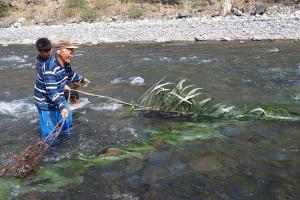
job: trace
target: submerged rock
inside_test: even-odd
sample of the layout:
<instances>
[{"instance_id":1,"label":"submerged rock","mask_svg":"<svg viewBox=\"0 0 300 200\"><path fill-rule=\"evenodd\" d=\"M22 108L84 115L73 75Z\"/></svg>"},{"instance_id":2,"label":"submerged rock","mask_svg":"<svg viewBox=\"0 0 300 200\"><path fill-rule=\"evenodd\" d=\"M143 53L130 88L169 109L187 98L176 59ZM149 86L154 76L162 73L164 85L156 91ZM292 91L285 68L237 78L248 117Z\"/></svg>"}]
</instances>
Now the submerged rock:
<instances>
[{"instance_id":1,"label":"submerged rock","mask_svg":"<svg viewBox=\"0 0 300 200\"><path fill-rule=\"evenodd\" d=\"M116 148L108 148L101 150L97 155L113 156L118 156L122 155L126 153L124 150Z\"/></svg>"}]
</instances>

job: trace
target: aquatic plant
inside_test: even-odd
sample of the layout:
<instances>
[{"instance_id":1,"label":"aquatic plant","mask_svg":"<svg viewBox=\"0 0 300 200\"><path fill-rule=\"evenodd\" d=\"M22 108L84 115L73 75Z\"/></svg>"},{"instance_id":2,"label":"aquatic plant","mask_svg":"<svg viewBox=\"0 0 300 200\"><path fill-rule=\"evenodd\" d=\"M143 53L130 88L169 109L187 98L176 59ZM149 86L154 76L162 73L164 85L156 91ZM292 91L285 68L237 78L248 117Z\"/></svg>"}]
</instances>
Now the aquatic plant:
<instances>
[{"instance_id":1,"label":"aquatic plant","mask_svg":"<svg viewBox=\"0 0 300 200\"><path fill-rule=\"evenodd\" d=\"M163 78L147 90L141 97L138 104L134 101L128 102L124 101L107 96L94 94L74 89L71 90L87 95L105 99L127 106L131 106L130 112L139 112L145 116L150 116L172 118L185 118L202 120L215 119L246 120L258 119L291 120L300 120L299 114L295 113L290 113L282 108L266 106L254 108L251 108L247 106L240 108L222 103L215 103L212 97L199 99L202 88L195 87L195 85L183 85L187 81L182 79L179 83L167 82L163 82L164 78Z\"/></svg>"},{"instance_id":2,"label":"aquatic plant","mask_svg":"<svg viewBox=\"0 0 300 200\"><path fill-rule=\"evenodd\" d=\"M143 113L149 114L149 110L152 114L156 112L159 114L164 113L170 116L194 118L195 119L216 119L220 118L225 119L246 120L253 119L264 119L299 120L299 116L288 112L281 108L266 107L250 108L246 106L239 108L221 103L215 103L212 98L206 98L200 99L201 92L202 88L198 88L193 85L183 85L187 80L182 80L175 84L171 82L163 82L164 78L155 84L148 90L144 93L140 99L140 107L137 109Z\"/></svg>"}]
</instances>

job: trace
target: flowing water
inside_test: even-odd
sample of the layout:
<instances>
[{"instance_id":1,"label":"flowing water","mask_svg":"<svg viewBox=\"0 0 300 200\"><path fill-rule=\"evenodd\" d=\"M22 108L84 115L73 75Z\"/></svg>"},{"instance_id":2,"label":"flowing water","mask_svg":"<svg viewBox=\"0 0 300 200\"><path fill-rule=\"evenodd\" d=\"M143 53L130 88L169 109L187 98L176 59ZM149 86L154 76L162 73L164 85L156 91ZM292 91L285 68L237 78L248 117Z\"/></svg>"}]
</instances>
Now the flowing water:
<instances>
[{"instance_id":1,"label":"flowing water","mask_svg":"<svg viewBox=\"0 0 300 200\"><path fill-rule=\"evenodd\" d=\"M0 178L0 199L159 199L226 199L286 199L299 199L300 171L299 149L300 145L300 121L207 121L193 122L170 119L148 118L129 113L128 108L105 100L81 95L81 103L73 107L73 112L75 127L71 138L66 138L51 150L38 171L24 179ZM185 78L190 83L204 88L202 97L214 97L215 101L238 106L247 105L251 107L270 105L282 107L292 112L300 113L300 42L254 42L241 44L237 42L205 42L201 43L129 44L82 46L76 53L72 65L74 70L89 78L91 82L90 87L84 90L94 93L106 95L128 101L135 100L151 85L166 75L166 80L177 81ZM9 46L0 48L0 163L5 165L14 154L20 152L39 137L39 125L35 107L32 100L35 72L32 64L36 53L33 46Z\"/></svg>"}]
</instances>

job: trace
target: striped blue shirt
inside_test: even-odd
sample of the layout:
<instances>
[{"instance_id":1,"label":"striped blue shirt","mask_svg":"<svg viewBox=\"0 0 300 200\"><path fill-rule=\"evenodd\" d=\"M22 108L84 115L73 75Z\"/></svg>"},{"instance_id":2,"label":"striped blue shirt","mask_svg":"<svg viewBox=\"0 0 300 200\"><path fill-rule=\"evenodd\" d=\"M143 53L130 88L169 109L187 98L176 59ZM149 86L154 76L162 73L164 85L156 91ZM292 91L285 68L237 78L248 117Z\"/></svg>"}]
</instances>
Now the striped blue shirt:
<instances>
[{"instance_id":1,"label":"striped blue shirt","mask_svg":"<svg viewBox=\"0 0 300 200\"><path fill-rule=\"evenodd\" d=\"M52 54L54 55L44 63L41 69L37 71L37 75L35 87L34 92L34 98L35 104L39 110L54 110L58 108L61 109L65 107L63 103L64 98L64 87L67 81L76 82L83 82L83 77L74 72L69 64L66 64L63 68L59 63L56 54Z\"/></svg>"},{"instance_id":2,"label":"striped blue shirt","mask_svg":"<svg viewBox=\"0 0 300 200\"><path fill-rule=\"evenodd\" d=\"M44 63L48 60L44 58L40 55L38 55L35 61L36 71L38 74L38 71L42 68L44 64Z\"/></svg>"}]
</instances>

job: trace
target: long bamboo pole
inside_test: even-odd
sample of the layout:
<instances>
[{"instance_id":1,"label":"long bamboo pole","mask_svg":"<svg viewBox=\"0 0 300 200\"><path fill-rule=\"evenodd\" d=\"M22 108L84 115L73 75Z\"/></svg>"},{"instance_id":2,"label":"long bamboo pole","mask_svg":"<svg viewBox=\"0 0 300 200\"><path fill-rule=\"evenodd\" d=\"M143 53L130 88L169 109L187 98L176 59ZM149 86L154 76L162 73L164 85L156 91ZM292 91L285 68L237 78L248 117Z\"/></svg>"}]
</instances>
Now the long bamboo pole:
<instances>
[{"instance_id":1,"label":"long bamboo pole","mask_svg":"<svg viewBox=\"0 0 300 200\"><path fill-rule=\"evenodd\" d=\"M99 98L108 99L115 102L119 103L123 105L136 107L141 108L143 108L143 106L137 105L130 103L120 100L107 96L95 94L87 92L84 92L79 90L73 89L69 89L72 91L73 91L83 94L90 96L99 97Z\"/></svg>"}]
</instances>

